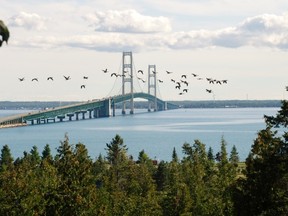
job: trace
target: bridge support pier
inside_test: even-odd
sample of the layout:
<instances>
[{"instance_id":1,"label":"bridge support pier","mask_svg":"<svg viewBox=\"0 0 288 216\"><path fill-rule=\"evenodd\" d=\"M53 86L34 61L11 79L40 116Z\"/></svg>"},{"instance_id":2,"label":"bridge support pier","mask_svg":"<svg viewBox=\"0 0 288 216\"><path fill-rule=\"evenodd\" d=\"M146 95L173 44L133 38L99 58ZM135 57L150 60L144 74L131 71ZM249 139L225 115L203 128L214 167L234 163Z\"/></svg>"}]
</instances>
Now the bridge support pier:
<instances>
[{"instance_id":1,"label":"bridge support pier","mask_svg":"<svg viewBox=\"0 0 288 216\"><path fill-rule=\"evenodd\" d=\"M79 116L80 112L78 110L77 112L75 112L77 122L79 120Z\"/></svg>"},{"instance_id":2,"label":"bridge support pier","mask_svg":"<svg viewBox=\"0 0 288 216\"><path fill-rule=\"evenodd\" d=\"M112 115L114 118L115 116L115 110L116 108L115 103L113 99L111 99Z\"/></svg>"},{"instance_id":3,"label":"bridge support pier","mask_svg":"<svg viewBox=\"0 0 288 216\"><path fill-rule=\"evenodd\" d=\"M65 119L65 116L57 116L57 117L61 123L62 121L63 123L63 119Z\"/></svg>"},{"instance_id":4,"label":"bridge support pier","mask_svg":"<svg viewBox=\"0 0 288 216\"><path fill-rule=\"evenodd\" d=\"M92 115L93 109L88 109L89 115L89 119L92 119Z\"/></svg>"},{"instance_id":5,"label":"bridge support pier","mask_svg":"<svg viewBox=\"0 0 288 216\"><path fill-rule=\"evenodd\" d=\"M87 111L81 111L82 115L82 119L84 120L85 119L85 115Z\"/></svg>"},{"instance_id":6,"label":"bridge support pier","mask_svg":"<svg viewBox=\"0 0 288 216\"><path fill-rule=\"evenodd\" d=\"M109 117L110 115L111 100L109 99L108 99L104 101L104 106L100 107L99 112L99 117Z\"/></svg>"},{"instance_id":7,"label":"bridge support pier","mask_svg":"<svg viewBox=\"0 0 288 216\"><path fill-rule=\"evenodd\" d=\"M99 118L99 109L98 108L94 108L94 115L93 113L94 118Z\"/></svg>"},{"instance_id":8,"label":"bridge support pier","mask_svg":"<svg viewBox=\"0 0 288 216\"><path fill-rule=\"evenodd\" d=\"M67 116L69 117L69 121L72 121L72 117L74 116L74 113L68 113Z\"/></svg>"}]
</instances>

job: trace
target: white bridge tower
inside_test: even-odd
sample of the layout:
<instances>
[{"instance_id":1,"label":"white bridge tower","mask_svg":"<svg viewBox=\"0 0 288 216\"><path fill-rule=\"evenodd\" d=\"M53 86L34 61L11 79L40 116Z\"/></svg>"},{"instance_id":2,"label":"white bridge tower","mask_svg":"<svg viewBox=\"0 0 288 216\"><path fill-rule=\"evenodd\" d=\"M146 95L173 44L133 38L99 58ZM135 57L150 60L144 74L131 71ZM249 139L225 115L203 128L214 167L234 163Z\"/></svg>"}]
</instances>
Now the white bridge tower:
<instances>
[{"instance_id":1,"label":"white bridge tower","mask_svg":"<svg viewBox=\"0 0 288 216\"><path fill-rule=\"evenodd\" d=\"M156 69L156 65L148 65L148 94L153 95L155 97L154 104L154 111L156 111L158 110L157 105L157 87L157 78L156 80L157 74ZM153 102L149 101L148 110L150 112L152 107L152 103ZM153 92L154 94L150 94ZM154 92L153 91L154 89Z\"/></svg>"},{"instance_id":2,"label":"white bridge tower","mask_svg":"<svg viewBox=\"0 0 288 216\"><path fill-rule=\"evenodd\" d=\"M134 112L134 103L133 84L133 65L132 52L123 52L122 61L122 94L123 96L128 93L132 93L132 97L130 101L130 105L131 109L130 110L130 114L133 114ZM122 114L126 114L126 102L125 100L122 104ZM128 84L128 86L125 85ZM130 91L130 92L127 91L131 90Z\"/></svg>"}]
</instances>

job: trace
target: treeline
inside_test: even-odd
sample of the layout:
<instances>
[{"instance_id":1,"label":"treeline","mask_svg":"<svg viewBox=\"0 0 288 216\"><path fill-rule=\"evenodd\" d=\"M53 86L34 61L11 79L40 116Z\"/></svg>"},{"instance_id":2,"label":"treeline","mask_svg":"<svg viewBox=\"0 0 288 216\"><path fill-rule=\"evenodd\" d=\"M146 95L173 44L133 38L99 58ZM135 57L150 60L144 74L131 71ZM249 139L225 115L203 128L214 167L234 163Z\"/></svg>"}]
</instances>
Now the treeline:
<instances>
[{"instance_id":1,"label":"treeline","mask_svg":"<svg viewBox=\"0 0 288 216\"><path fill-rule=\"evenodd\" d=\"M161 161L158 165L142 150L136 160L128 156L128 150L121 137L117 135L106 145L107 157L100 155L94 162L89 156L85 145L79 143L75 145L70 145L68 135L61 143L57 150L57 155L52 157L49 145L45 146L43 153L39 154L37 147L33 147L30 152L24 152L23 157L13 160L9 148L6 144L1 151L1 164L0 215L115 215L180 215L186 213L190 213L198 215L215 215L232 214L234 210L232 199L233 192L232 187L240 174L237 170L239 159L237 151L234 147L229 158L226 149L226 142L222 138L221 145L221 151L215 157L211 148L207 152L204 144L197 139L193 145L186 143L182 146L185 157L179 161L175 148L171 153L171 162Z\"/></svg>"},{"instance_id":2,"label":"treeline","mask_svg":"<svg viewBox=\"0 0 288 216\"><path fill-rule=\"evenodd\" d=\"M41 110L48 108L58 107L60 106L64 106L76 103L78 102L72 101L42 101L44 102L36 101L14 101L16 102L8 101L0 101L0 110Z\"/></svg>"},{"instance_id":3,"label":"treeline","mask_svg":"<svg viewBox=\"0 0 288 216\"><path fill-rule=\"evenodd\" d=\"M218 100L212 101L214 100L194 101L190 101L186 100L188 101L168 101L168 102L173 104L178 105L179 108L250 108L271 107L275 107L279 108L281 105L281 101L279 100ZM134 103L134 107L140 109L148 109L148 102L146 101L135 101ZM116 107L120 109L122 108L122 104L116 104ZM127 103L127 108L130 108L130 103Z\"/></svg>"},{"instance_id":4,"label":"treeline","mask_svg":"<svg viewBox=\"0 0 288 216\"><path fill-rule=\"evenodd\" d=\"M182 149L184 157L180 160L175 149L171 150L171 161L155 164L144 151L139 152L138 158L134 159L129 156L127 147L120 136L116 135L111 142L106 144L106 156L99 155L97 159L93 160L88 156L88 151L84 144L79 143L75 145L70 144L67 134L57 149L56 155L52 157L49 145L46 145L41 154L35 145L30 152L24 152L23 156L14 160L7 145L2 147L0 162L0 215L122 215L229 215L276 215L283 216L288 214L288 134L286 130L288 123L288 102L283 101L281 109L276 116L265 116L266 128L260 131L255 140L243 170L239 170L239 160L237 151L235 147L231 149L230 154L227 153L226 142L222 137L220 152L214 154L211 148L207 150L205 144L198 140L191 144L184 142ZM278 134L277 128L282 131Z\"/></svg>"},{"instance_id":5,"label":"treeline","mask_svg":"<svg viewBox=\"0 0 288 216\"><path fill-rule=\"evenodd\" d=\"M169 101L169 102L177 105L181 108L234 108L239 107L237 108L256 107L281 107L281 100L217 100L213 101L209 100L210 101ZM21 109L26 110L31 110L35 109L39 110L43 109L56 107L68 105L76 103L79 103L79 101L65 101L61 102L57 101L26 101L22 102L0 101L0 110L17 110ZM135 101L134 106L137 109L148 109L148 101ZM116 104L116 109L121 109L123 104ZM127 103L127 108L130 109L130 103Z\"/></svg>"},{"instance_id":6,"label":"treeline","mask_svg":"<svg viewBox=\"0 0 288 216\"><path fill-rule=\"evenodd\" d=\"M171 103L178 105L183 108L251 108L270 107L280 107L281 105L281 101L279 100L216 100L214 101L210 100L208 101L171 101Z\"/></svg>"}]
</instances>

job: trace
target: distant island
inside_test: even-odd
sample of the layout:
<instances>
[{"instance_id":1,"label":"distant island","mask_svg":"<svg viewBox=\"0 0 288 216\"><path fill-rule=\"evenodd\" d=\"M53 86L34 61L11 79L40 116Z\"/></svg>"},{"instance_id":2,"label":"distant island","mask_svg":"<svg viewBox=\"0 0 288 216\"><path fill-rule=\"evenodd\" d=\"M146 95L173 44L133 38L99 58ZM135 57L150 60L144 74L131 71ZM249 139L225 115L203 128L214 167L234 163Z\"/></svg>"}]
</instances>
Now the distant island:
<instances>
[{"instance_id":1,"label":"distant island","mask_svg":"<svg viewBox=\"0 0 288 216\"><path fill-rule=\"evenodd\" d=\"M179 108L242 108L253 107L257 108L264 107L281 107L281 100L217 100L213 101L209 100L197 101L192 101L167 101L173 103L179 106ZM41 110L56 107L68 105L81 102L81 101L41 101L0 101L0 110ZM148 101L135 101L133 106L137 109L144 109L148 108ZM121 109L121 104L117 104L116 108ZM129 103L127 103L127 108L129 108Z\"/></svg>"}]
</instances>

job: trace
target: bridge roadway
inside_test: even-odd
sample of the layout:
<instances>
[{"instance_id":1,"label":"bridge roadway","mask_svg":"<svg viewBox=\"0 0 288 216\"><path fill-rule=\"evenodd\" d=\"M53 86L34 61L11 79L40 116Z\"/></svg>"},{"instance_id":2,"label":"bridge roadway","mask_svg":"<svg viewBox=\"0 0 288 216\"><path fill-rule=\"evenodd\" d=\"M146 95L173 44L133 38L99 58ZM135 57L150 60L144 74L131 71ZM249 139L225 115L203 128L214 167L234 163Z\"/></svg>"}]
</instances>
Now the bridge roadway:
<instances>
[{"instance_id":1,"label":"bridge roadway","mask_svg":"<svg viewBox=\"0 0 288 216\"><path fill-rule=\"evenodd\" d=\"M140 98L145 99L149 101L155 102L155 97L149 94L140 92L142 93L137 93L121 95L117 95L112 97L95 100L64 106L53 108L48 108L50 109L26 113L0 118L0 128L13 127L30 125L47 123L56 122L61 122L67 118L71 121L74 120L85 119L87 111L89 114L89 118L95 118L115 116L115 104L130 100L133 96L133 98ZM176 109L179 107L177 105L165 102L165 101L156 98L157 104L157 111L160 111L170 109Z\"/></svg>"}]
</instances>

